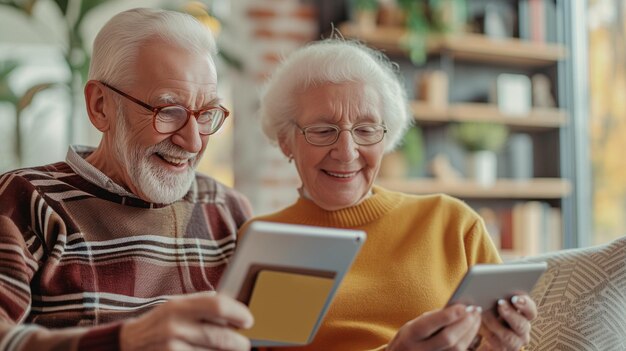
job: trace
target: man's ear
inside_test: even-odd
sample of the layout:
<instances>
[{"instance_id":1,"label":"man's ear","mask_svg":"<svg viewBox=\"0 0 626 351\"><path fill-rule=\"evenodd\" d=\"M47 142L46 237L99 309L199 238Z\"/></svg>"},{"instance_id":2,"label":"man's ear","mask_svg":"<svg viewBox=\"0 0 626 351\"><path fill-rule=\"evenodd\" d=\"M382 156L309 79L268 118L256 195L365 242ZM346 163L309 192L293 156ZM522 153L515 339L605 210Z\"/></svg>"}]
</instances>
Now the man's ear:
<instances>
[{"instance_id":1,"label":"man's ear","mask_svg":"<svg viewBox=\"0 0 626 351\"><path fill-rule=\"evenodd\" d=\"M108 131L113 120L111 115L106 113L105 108L105 101L104 86L99 82L95 80L89 80L86 84L84 90L87 112L91 122L99 131L104 132Z\"/></svg>"}]
</instances>

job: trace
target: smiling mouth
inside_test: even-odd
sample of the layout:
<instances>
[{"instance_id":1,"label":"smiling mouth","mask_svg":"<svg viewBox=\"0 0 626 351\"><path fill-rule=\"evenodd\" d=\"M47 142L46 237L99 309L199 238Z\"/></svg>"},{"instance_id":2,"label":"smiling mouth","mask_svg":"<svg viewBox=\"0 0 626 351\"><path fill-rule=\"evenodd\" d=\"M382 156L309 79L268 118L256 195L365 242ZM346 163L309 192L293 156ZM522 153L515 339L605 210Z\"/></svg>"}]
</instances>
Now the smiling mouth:
<instances>
[{"instance_id":1,"label":"smiling mouth","mask_svg":"<svg viewBox=\"0 0 626 351\"><path fill-rule=\"evenodd\" d=\"M358 173L357 171L353 172L347 172L339 173L323 170L324 173L330 176L338 178L349 178L353 177Z\"/></svg>"},{"instance_id":2,"label":"smiling mouth","mask_svg":"<svg viewBox=\"0 0 626 351\"><path fill-rule=\"evenodd\" d=\"M181 158L173 156L163 154L159 153L156 153L157 156L166 162L173 165L174 166L181 166L186 164L189 162L189 158Z\"/></svg>"}]
</instances>

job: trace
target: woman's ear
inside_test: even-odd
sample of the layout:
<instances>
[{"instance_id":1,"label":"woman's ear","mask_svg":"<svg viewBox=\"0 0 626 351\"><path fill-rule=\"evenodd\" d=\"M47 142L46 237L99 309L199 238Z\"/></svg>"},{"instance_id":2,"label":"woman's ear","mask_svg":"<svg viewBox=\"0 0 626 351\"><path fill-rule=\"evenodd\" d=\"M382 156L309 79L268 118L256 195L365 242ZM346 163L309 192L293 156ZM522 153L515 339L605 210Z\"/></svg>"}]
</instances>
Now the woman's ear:
<instances>
[{"instance_id":1,"label":"woman's ear","mask_svg":"<svg viewBox=\"0 0 626 351\"><path fill-rule=\"evenodd\" d=\"M90 80L85 84L84 93L87 111L91 123L100 131L104 133L109 130L112 122L112 116L108 115L105 110L105 105L104 86L99 82L94 80Z\"/></svg>"},{"instance_id":2,"label":"woman's ear","mask_svg":"<svg viewBox=\"0 0 626 351\"><path fill-rule=\"evenodd\" d=\"M288 138L284 135L278 137L278 143L280 147L281 150L286 157L291 158L293 157L292 147L292 143L287 140Z\"/></svg>"}]
</instances>

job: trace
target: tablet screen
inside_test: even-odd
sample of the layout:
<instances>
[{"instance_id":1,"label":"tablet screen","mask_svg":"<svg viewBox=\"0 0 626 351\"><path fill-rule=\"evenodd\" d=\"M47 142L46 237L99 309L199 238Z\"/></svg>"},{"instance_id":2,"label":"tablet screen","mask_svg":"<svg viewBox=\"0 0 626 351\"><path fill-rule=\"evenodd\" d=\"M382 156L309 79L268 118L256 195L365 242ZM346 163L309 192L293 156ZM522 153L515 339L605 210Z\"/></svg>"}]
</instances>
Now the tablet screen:
<instances>
[{"instance_id":1,"label":"tablet screen","mask_svg":"<svg viewBox=\"0 0 626 351\"><path fill-rule=\"evenodd\" d=\"M306 343L309 339L332 289L334 279L305 274L282 272L270 270L261 270L257 276L248 306L255 317L255 324L251 329L242 331L242 334L252 339L262 339L279 340L292 343Z\"/></svg>"}]
</instances>

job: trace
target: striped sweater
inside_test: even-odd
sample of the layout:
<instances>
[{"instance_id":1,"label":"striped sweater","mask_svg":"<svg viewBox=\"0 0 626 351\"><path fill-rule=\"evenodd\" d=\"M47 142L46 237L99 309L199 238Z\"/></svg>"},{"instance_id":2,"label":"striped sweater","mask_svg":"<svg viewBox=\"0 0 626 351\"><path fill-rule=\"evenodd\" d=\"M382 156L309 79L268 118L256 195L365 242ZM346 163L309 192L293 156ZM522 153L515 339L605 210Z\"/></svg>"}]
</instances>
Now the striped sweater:
<instances>
[{"instance_id":1,"label":"striped sweater","mask_svg":"<svg viewBox=\"0 0 626 351\"><path fill-rule=\"evenodd\" d=\"M145 202L135 197L121 196L98 187L74 172L66 162L36 168L17 170L0 176L0 350L78 350L117 349L121 321L140 314L175 295L214 289L234 248L237 230L251 214L250 204L243 196L210 178L198 175L190 190L184 198L170 205L159 205ZM61 330L50 333L52 328Z\"/></svg>"}]
</instances>

